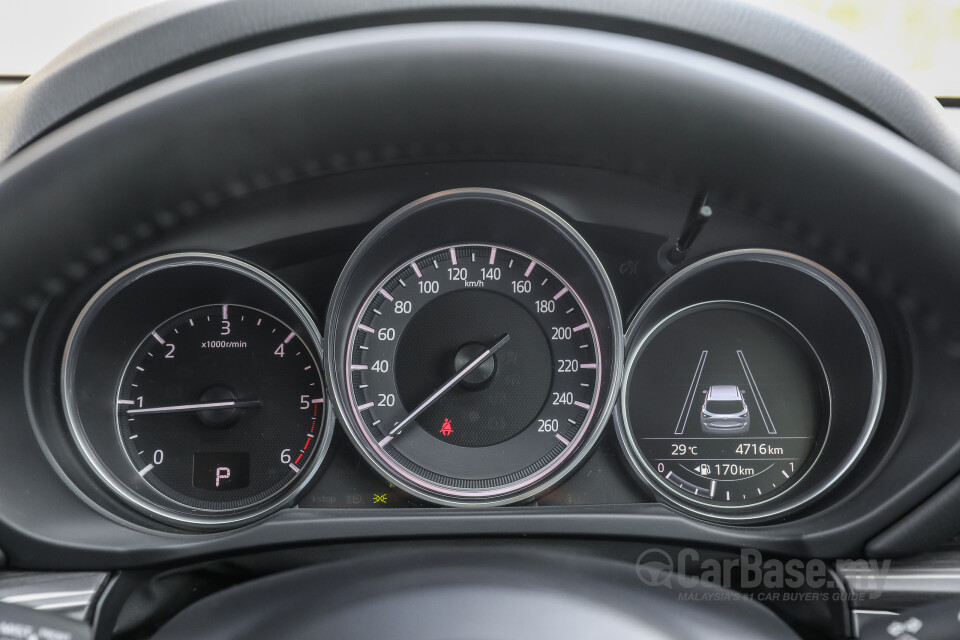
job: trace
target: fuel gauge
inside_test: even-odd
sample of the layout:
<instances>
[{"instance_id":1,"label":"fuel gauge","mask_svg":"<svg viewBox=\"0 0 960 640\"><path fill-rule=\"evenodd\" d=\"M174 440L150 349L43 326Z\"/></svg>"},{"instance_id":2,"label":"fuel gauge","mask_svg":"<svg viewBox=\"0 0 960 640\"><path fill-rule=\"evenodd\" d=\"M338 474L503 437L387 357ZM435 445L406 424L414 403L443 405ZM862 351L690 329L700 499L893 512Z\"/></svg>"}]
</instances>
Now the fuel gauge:
<instances>
[{"instance_id":1,"label":"fuel gauge","mask_svg":"<svg viewBox=\"0 0 960 640\"><path fill-rule=\"evenodd\" d=\"M747 304L719 302L692 306L666 319L634 354L626 387L626 412L639 448L656 475L680 491L697 498L732 505L749 505L788 489L805 468L827 424L828 396L824 371L808 342L781 318Z\"/></svg>"},{"instance_id":2,"label":"fuel gauge","mask_svg":"<svg viewBox=\"0 0 960 640\"><path fill-rule=\"evenodd\" d=\"M625 375L616 421L618 435L629 463L638 476L666 502L682 510L712 519L743 521L771 518L804 506L839 482L861 455L876 428L882 404L885 374L882 346L873 320L856 294L834 274L804 258L775 250L735 250L703 259L677 272L651 295L633 318L628 329Z\"/></svg>"}]
</instances>

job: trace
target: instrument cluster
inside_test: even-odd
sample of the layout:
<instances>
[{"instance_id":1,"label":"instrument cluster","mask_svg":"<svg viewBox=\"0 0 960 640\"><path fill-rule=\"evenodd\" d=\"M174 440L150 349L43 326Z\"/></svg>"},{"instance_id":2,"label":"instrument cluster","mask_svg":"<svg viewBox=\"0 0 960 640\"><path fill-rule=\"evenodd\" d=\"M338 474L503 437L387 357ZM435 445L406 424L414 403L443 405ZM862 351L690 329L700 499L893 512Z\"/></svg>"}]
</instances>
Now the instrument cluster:
<instances>
[{"instance_id":1,"label":"instrument cluster","mask_svg":"<svg viewBox=\"0 0 960 640\"><path fill-rule=\"evenodd\" d=\"M83 308L70 331L62 361L61 396L71 437L84 464L111 494L146 516L178 528L203 530L236 527L303 500L322 473L334 478L373 469L387 487L375 503L479 507L549 501L560 483L591 482L576 475L599 458L631 475L626 482L681 511L709 520L760 522L798 509L835 485L858 460L877 426L885 387L884 353L870 314L855 293L830 271L798 255L763 249L721 252L674 271L650 293L635 314L621 307L606 271L589 243L562 216L530 198L491 189L458 189L426 196L386 217L359 243L339 277L322 320L320 306L254 262L215 252L169 253L132 266L103 285Z\"/></svg>"}]
</instances>

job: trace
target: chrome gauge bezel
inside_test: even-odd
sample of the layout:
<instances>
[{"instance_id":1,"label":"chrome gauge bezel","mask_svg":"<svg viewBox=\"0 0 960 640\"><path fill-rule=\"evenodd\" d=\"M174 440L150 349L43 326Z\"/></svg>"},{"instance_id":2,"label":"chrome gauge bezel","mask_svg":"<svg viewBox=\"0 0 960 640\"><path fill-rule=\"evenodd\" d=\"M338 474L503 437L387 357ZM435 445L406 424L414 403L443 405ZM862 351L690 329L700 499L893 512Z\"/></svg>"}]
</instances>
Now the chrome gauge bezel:
<instances>
[{"instance_id":1,"label":"chrome gauge bezel","mask_svg":"<svg viewBox=\"0 0 960 640\"><path fill-rule=\"evenodd\" d=\"M861 457L877 429L882 409L886 382L884 350L877 328L867 308L853 290L831 271L803 257L781 251L761 249L742 249L710 256L680 270L655 290L632 318L625 338L628 351L618 408L614 415L618 438L628 462L635 474L664 502L683 512L710 520L740 523L758 522L772 519L797 510L819 497L841 481ZM692 307L716 304L746 305L759 308L788 324L810 346L820 367L824 369L826 390L831 410L821 430L822 442L810 455L804 471L783 491L749 505L729 505L688 496L669 484L654 470L641 452L630 424L627 407L627 386L639 355L658 330L673 318ZM846 455L831 463L829 470L814 480L809 479L814 469L821 473L822 455L840 428L834 423L832 407L839 385L843 394L842 381L831 380L818 349L804 332L797 328L786 313L772 310L752 299L749 290L737 297L685 299L680 292L694 280L719 266L751 263L759 268L786 268L806 277L829 292L855 320L870 360L871 388L869 399L862 411L864 418Z\"/></svg>"},{"instance_id":2,"label":"chrome gauge bezel","mask_svg":"<svg viewBox=\"0 0 960 640\"><path fill-rule=\"evenodd\" d=\"M333 437L333 409L330 402L324 402L323 429L312 457L298 475L271 495L245 508L230 510L201 509L181 504L158 491L149 484L131 477L132 466L123 450L117 439L117 451L103 451L94 444L84 425L84 411L77 402L77 368L86 356L85 341L94 324L116 321L115 313L123 310L111 308L117 296L133 287L147 287L158 278L187 277L191 268L216 269L235 286L233 291L210 292L207 299L221 303L244 304L243 288L271 302L287 316L283 321L295 324L318 365L323 368L323 340L312 315L303 302L281 281L257 266L229 255L201 252L180 252L151 258L122 271L101 287L82 308L68 335L63 354L60 379L62 403L68 429L79 455L100 482L127 505L152 518L174 526L199 529L218 529L236 527L262 518L290 503L312 480L321 466ZM114 401L121 371L116 371L117 382L109 385L109 399ZM98 428L109 428L112 436L117 436L116 418ZM118 360L118 366L129 361L132 351ZM158 326L169 317L152 319L153 326ZM188 304L181 311L197 306ZM326 386L325 377L321 374L320 380Z\"/></svg>"},{"instance_id":3,"label":"chrome gauge bezel","mask_svg":"<svg viewBox=\"0 0 960 640\"><path fill-rule=\"evenodd\" d=\"M622 374L623 334L618 303L610 281L598 258L575 229L553 211L532 200L509 192L483 188L462 188L432 194L406 205L383 221L363 240L346 265L331 298L326 327L325 360L339 365L329 367L330 391L339 417L351 440L365 458L384 478L413 495L440 505L462 507L503 505L525 500L544 492L567 476L590 454L614 408ZM399 472L382 451L365 436L365 428L357 417L350 400L347 352L350 332L356 324L359 313L377 290L376 285L417 257L445 247L463 245L493 245L533 257L556 274L554 262L538 256L538 247L548 246L572 258L578 273L595 290L584 296L583 287L575 286L575 291L591 301L582 301L584 310L591 315L603 349L602 357L608 365L591 422L583 427L584 437L546 473L497 491L475 495L460 495L420 482L417 478ZM514 214L532 216L539 231L538 238L512 237L508 226L480 229L483 225L472 219L473 224L432 230L428 238L415 234L402 236L411 242L387 257L370 254L395 233L406 233L411 220L436 206L459 203L479 204L488 203L515 208ZM569 280L569 275L557 273L562 281ZM383 267L369 267L372 260ZM598 305L603 317L598 321Z\"/></svg>"}]
</instances>

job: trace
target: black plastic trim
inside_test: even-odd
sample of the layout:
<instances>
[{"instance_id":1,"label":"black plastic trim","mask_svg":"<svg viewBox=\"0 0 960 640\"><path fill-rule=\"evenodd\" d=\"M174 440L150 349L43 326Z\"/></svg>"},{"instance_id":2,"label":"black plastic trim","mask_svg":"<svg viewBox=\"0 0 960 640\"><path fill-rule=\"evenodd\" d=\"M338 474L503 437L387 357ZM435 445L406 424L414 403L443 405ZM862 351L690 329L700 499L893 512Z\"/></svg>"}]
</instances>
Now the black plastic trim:
<instances>
[{"instance_id":1,"label":"black plastic trim","mask_svg":"<svg viewBox=\"0 0 960 640\"><path fill-rule=\"evenodd\" d=\"M0 273L5 341L0 346L0 393L9 427L0 431L0 448L19 453L0 468L1 540L16 565L58 568L136 566L239 549L348 538L379 539L461 534L610 536L780 550L789 554L834 556L860 553L864 542L958 472L960 444L945 446L943 416L960 413L960 399L942 384L956 375L960 299L942 292L960 290L959 230L956 215L960 181L955 173L887 130L816 95L743 67L659 43L565 28L434 24L389 28L320 37L253 52L172 78L86 115L27 149L0 168L0 209L5 233L0 239L0 255L18 267ZM562 190L575 172L589 170L636 186L650 180L681 193L717 184L716 207L746 212L752 224L779 231L846 266L857 285L891 306L905 323L912 400L884 440L898 446L876 450L876 467L857 467L853 476L864 481L831 506L788 523L738 529L693 522L661 506L468 513L345 513L290 509L244 531L200 537L148 530L72 493L34 438L27 406L25 330L49 296L79 295L138 255L176 244L226 250L243 248L224 233L252 220L278 234L294 234L371 221L409 198L371 193L381 167L416 172L405 188L434 191L436 170L467 168L493 186L510 187L504 160L546 166L552 179L516 188L565 210L572 199ZM638 196L619 217L619 225L679 227L657 204ZM338 206L322 206L338 179L360 179ZM316 186L309 206L292 206L297 186ZM244 209L253 197L272 192L270 207ZM447 172L445 188L464 185L464 175ZM500 166L504 174L466 164L472 159ZM915 461L933 452L937 459L919 472ZM37 480L28 493L21 489L26 472ZM731 233L722 242L742 242L743 235ZM702 104L687 100L693 94L710 97Z\"/></svg>"},{"instance_id":2,"label":"black plastic trim","mask_svg":"<svg viewBox=\"0 0 960 640\"><path fill-rule=\"evenodd\" d=\"M960 535L960 488L960 477L957 477L903 518L868 543L867 550L870 555L878 557L905 557L930 552Z\"/></svg>"}]
</instances>

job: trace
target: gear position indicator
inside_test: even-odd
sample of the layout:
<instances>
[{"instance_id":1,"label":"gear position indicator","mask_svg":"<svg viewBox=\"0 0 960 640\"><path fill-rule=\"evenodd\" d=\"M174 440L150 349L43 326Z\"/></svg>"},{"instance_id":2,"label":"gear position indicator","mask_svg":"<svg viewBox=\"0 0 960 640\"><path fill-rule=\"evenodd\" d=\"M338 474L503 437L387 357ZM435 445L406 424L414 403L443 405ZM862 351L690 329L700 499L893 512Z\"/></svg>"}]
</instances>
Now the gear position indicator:
<instances>
[{"instance_id":1,"label":"gear position indicator","mask_svg":"<svg viewBox=\"0 0 960 640\"><path fill-rule=\"evenodd\" d=\"M722 504L752 504L785 491L805 469L826 422L828 397L823 371L812 348L797 330L777 316L753 305L726 302L695 305L668 318L652 331L636 354L627 384L629 424L650 471L674 487L698 499Z\"/></svg>"}]
</instances>

